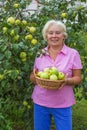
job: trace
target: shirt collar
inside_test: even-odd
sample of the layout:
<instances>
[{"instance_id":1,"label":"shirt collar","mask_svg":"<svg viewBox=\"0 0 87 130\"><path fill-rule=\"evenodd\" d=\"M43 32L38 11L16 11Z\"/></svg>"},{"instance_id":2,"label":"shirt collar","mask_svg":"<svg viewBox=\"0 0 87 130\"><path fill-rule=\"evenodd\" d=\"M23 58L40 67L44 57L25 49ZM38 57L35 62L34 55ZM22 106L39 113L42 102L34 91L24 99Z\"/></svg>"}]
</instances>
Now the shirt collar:
<instances>
[{"instance_id":1,"label":"shirt collar","mask_svg":"<svg viewBox=\"0 0 87 130\"><path fill-rule=\"evenodd\" d=\"M62 49L61 49L60 53L62 53L66 55L67 53L67 46L64 44ZM48 50L48 48L50 46L45 47L44 50L46 50L47 53L45 54L49 55Z\"/></svg>"},{"instance_id":2,"label":"shirt collar","mask_svg":"<svg viewBox=\"0 0 87 130\"><path fill-rule=\"evenodd\" d=\"M66 55L67 53L67 47L64 43L62 50L59 52L61 52Z\"/></svg>"}]
</instances>

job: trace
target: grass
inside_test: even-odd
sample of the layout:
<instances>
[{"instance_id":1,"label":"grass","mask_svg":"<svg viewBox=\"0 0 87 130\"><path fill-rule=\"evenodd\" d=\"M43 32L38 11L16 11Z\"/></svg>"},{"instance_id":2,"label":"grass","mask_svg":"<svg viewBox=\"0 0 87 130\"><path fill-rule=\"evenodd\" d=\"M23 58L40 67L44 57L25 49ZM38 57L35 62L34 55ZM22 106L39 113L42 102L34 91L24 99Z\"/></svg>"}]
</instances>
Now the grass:
<instances>
[{"instance_id":1,"label":"grass","mask_svg":"<svg viewBox=\"0 0 87 130\"><path fill-rule=\"evenodd\" d=\"M87 100L82 99L81 101L77 102L78 103L74 106L73 107L73 130L87 130Z\"/></svg>"}]
</instances>

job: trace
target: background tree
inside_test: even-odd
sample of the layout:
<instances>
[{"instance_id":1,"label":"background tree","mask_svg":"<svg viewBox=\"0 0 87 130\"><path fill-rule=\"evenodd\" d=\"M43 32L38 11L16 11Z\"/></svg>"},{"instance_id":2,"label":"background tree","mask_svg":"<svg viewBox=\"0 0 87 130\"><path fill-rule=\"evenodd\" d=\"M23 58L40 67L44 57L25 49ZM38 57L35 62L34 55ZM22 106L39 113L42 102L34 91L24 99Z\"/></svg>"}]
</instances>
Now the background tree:
<instances>
[{"instance_id":1,"label":"background tree","mask_svg":"<svg viewBox=\"0 0 87 130\"><path fill-rule=\"evenodd\" d=\"M52 0L48 1L42 0L40 1L39 6L35 14L30 15L30 13L28 9L29 15L27 16L24 15L25 10L26 6L32 1L26 0L2 0L3 3L0 8L0 69L0 120L1 124L0 128L3 130L23 130L33 130L33 104L31 99L31 95L33 88L33 84L29 81L29 77L30 73L32 70L35 57L37 53L37 52L41 50L41 48L45 47L47 43L43 40L41 32L44 24L49 20L51 19L55 19L63 21L66 24L67 28L67 32L69 36L67 40L65 41L67 45L77 49L80 52L83 65L83 82L75 89L76 97L79 100L83 98L87 99L87 77L86 79L87 73L87 44L86 46L87 40L87 8L86 6L82 4L78 5L75 5L75 1L60 0L60 1L56 0ZM83 0L82 3L87 1Z\"/></svg>"}]
</instances>

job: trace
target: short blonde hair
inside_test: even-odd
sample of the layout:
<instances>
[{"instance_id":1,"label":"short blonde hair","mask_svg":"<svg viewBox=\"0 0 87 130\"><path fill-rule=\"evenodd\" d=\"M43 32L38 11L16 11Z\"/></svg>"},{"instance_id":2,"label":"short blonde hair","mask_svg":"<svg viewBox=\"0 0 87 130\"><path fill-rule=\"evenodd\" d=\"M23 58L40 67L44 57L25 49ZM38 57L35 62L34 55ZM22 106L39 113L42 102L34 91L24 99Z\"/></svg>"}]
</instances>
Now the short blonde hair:
<instances>
[{"instance_id":1,"label":"short blonde hair","mask_svg":"<svg viewBox=\"0 0 87 130\"><path fill-rule=\"evenodd\" d=\"M53 20L49 20L44 26L42 30L42 33L44 40L47 40L47 33L49 28L53 25L57 25L59 27L60 26L62 32L63 32L65 38L65 40L68 36L66 32L66 28L65 24L60 21Z\"/></svg>"}]
</instances>

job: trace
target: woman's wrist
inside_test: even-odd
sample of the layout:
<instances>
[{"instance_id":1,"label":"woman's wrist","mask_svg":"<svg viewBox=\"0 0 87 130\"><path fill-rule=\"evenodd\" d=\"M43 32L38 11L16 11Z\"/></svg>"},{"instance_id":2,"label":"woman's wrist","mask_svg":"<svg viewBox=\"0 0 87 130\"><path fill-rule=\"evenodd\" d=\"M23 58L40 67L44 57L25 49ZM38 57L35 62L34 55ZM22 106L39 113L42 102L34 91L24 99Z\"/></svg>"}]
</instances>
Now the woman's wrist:
<instances>
[{"instance_id":1,"label":"woman's wrist","mask_svg":"<svg viewBox=\"0 0 87 130\"><path fill-rule=\"evenodd\" d=\"M68 85L68 78L66 78L65 81L65 85Z\"/></svg>"},{"instance_id":2,"label":"woman's wrist","mask_svg":"<svg viewBox=\"0 0 87 130\"><path fill-rule=\"evenodd\" d=\"M65 80L65 84L68 85L75 85L75 80L72 78L66 78Z\"/></svg>"}]
</instances>

